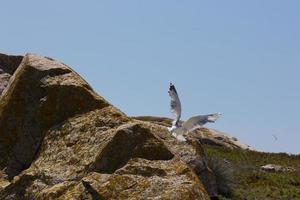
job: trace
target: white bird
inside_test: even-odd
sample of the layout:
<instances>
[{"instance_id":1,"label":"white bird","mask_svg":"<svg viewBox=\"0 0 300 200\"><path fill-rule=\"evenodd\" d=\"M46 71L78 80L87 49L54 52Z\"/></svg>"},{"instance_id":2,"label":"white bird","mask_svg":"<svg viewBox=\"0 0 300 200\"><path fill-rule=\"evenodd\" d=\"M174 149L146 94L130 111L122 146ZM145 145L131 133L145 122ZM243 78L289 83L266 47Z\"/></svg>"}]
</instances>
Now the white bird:
<instances>
[{"instance_id":1,"label":"white bird","mask_svg":"<svg viewBox=\"0 0 300 200\"><path fill-rule=\"evenodd\" d=\"M171 102L170 107L171 105L171 111L174 115L175 117L172 123L172 127L167 129L172 133L172 135L180 141L186 141L186 140L183 135L190 132L195 130L201 127L208 122L214 123L220 116L221 115L220 113L216 113L207 115L200 115L189 118L188 120L181 124L180 122L181 112L181 103L177 92L174 85L170 82L170 87L168 92L170 97L171 97Z\"/></svg>"}]
</instances>

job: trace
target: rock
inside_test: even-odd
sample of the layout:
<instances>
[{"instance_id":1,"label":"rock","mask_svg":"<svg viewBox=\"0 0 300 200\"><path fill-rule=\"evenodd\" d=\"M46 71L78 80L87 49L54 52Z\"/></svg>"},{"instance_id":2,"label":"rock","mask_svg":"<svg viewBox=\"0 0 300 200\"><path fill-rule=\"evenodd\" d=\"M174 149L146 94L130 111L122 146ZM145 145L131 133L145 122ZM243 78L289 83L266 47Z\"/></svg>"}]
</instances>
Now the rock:
<instances>
[{"instance_id":1,"label":"rock","mask_svg":"<svg viewBox=\"0 0 300 200\"><path fill-rule=\"evenodd\" d=\"M36 155L44 136L45 131L54 126L58 125L68 118L78 114L87 112L97 108L108 106L106 101L96 95L85 81L69 68L63 64L53 60L32 54L27 54L23 59L19 67L11 78L9 87L2 95L0 101L0 155L1 159L0 163L0 167L5 169L6 174L11 178L30 165Z\"/></svg>"},{"instance_id":2,"label":"rock","mask_svg":"<svg viewBox=\"0 0 300 200\"><path fill-rule=\"evenodd\" d=\"M239 149L249 150L256 151L254 148L240 141L236 138L229 135L225 133L211 129L205 128L200 128L188 134L189 136L190 137L200 141L204 144L212 145L217 146L223 146L232 149L238 148ZM168 118L161 117L147 116L139 116L137 117L132 117L135 119L149 122L153 123L167 127L171 126L172 120ZM179 122L183 124L183 121Z\"/></svg>"},{"instance_id":3,"label":"rock","mask_svg":"<svg viewBox=\"0 0 300 200\"><path fill-rule=\"evenodd\" d=\"M146 123L154 133L156 133L164 142L173 153L178 156L183 161L188 164L188 165L200 178L202 183L203 183L206 190L210 196L214 196L218 194L217 189L216 180L214 172L207 166L206 154L199 140L192 137L187 137L187 142L178 142L178 140L170 136L171 135L167 130L165 126L158 126L153 123Z\"/></svg>"},{"instance_id":4,"label":"rock","mask_svg":"<svg viewBox=\"0 0 300 200\"><path fill-rule=\"evenodd\" d=\"M257 150L249 145L244 143L240 141L235 137L233 137L226 133L212 129L202 128L192 133L195 136L193 137L201 138L201 134L203 136L201 140L203 140L205 141L202 143L206 143L205 140L206 140L208 144L210 143L219 146L223 146L232 149L241 149L246 150L257 151Z\"/></svg>"},{"instance_id":5,"label":"rock","mask_svg":"<svg viewBox=\"0 0 300 200\"><path fill-rule=\"evenodd\" d=\"M124 167L116 171L116 173L111 175L104 175L97 173L92 173L83 180L91 187L94 192L91 192L98 195L99 199L134 199L137 195L141 199L205 199L206 197L203 190L201 190L202 186L198 179L185 164L176 159L166 160L159 160L151 161L144 159L138 159L131 159ZM112 192L112 187L114 191Z\"/></svg>"},{"instance_id":6,"label":"rock","mask_svg":"<svg viewBox=\"0 0 300 200\"><path fill-rule=\"evenodd\" d=\"M20 64L23 58L23 56L20 56L8 55L0 53L0 70L4 72L12 75L16 70Z\"/></svg>"},{"instance_id":7,"label":"rock","mask_svg":"<svg viewBox=\"0 0 300 200\"><path fill-rule=\"evenodd\" d=\"M263 171L268 172L294 172L295 170L294 168L290 167L285 167L278 165L270 164L266 164L268 165L261 166L261 168L259 168Z\"/></svg>"},{"instance_id":8,"label":"rock","mask_svg":"<svg viewBox=\"0 0 300 200\"><path fill-rule=\"evenodd\" d=\"M3 90L7 87L9 80L11 76L10 74L6 73L5 73L2 71L0 71L0 94L2 94Z\"/></svg>"},{"instance_id":9,"label":"rock","mask_svg":"<svg viewBox=\"0 0 300 200\"><path fill-rule=\"evenodd\" d=\"M0 95L1 95L3 91L7 86L10 78L17 68L21 62L23 58L23 56L14 56L2 54L0 52Z\"/></svg>"},{"instance_id":10,"label":"rock","mask_svg":"<svg viewBox=\"0 0 300 200\"><path fill-rule=\"evenodd\" d=\"M187 143L180 143L172 137L164 126L129 118L123 113L94 92L91 88L82 78L66 65L52 59L32 54L27 54L11 78L7 87L1 96L0 105L0 199L101 199L210 199L198 175L208 172L207 168L203 162L203 153L197 141L191 140Z\"/></svg>"}]
</instances>

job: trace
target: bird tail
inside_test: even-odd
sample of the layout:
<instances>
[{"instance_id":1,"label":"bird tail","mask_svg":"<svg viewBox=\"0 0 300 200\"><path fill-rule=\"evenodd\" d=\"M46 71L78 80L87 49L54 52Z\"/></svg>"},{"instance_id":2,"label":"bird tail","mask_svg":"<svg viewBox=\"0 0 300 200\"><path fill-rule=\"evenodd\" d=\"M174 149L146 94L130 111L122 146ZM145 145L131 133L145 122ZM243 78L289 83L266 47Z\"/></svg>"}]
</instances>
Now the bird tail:
<instances>
[{"instance_id":1,"label":"bird tail","mask_svg":"<svg viewBox=\"0 0 300 200\"><path fill-rule=\"evenodd\" d=\"M182 135L177 135L176 137L178 141L185 142L186 140L184 136Z\"/></svg>"},{"instance_id":2,"label":"bird tail","mask_svg":"<svg viewBox=\"0 0 300 200\"><path fill-rule=\"evenodd\" d=\"M209 117L207 118L208 120L208 122L215 122L221 115L221 113L215 113L207 116Z\"/></svg>"},{"instance_id":3,"label":"bird tail","mask_svg":"<svg viewBox=\"0 0 300 200\"><path fill-rule=\"evenodd\" d=\"M184 136L183 136L181 131L183 130L180 128L176 130L178 131L173 131L177 128L175 127L172 131L172 128L168 128L174 138L175 137L178 141L183 142L187 141L186 140Z\"/></svg>"}]
</instances>

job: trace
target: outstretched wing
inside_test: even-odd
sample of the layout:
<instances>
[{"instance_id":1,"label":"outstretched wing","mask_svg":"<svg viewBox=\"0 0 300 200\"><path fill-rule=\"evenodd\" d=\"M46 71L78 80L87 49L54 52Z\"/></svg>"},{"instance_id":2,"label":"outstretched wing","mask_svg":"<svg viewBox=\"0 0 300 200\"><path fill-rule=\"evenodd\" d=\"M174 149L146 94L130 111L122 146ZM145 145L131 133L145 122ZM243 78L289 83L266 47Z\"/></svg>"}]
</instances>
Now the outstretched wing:
<instances>
[{"instance_id":1,"label":"outstretched wing","mask_svg":"<svg viewBox=\"0 0 300 200\"><path fill-rule=\"evenodd\" d=\"M214 122L219 118L221 114L219 113L214 113L216 114L203 115L195 116L190 118L182 124L183 131L187 133L192 131L198 128L199 128L205 124L209 122Z\"/></svg>"},{"instance_id":2,"label":"outstretched wing","mask_svg":"<svg viewBox=\"0 0 300 200\"><path fill-rule=\"evenodd\" d=\"M171 108L171 112L174 114L175 118L172 125L175 126L176 126L180 119L181 115L181 104L180 100L178 96L178 94L175 87L171 82L170 85L169 90L168 92L171 99L171 103L170 104Z\"/></svg>"}]
</instances>

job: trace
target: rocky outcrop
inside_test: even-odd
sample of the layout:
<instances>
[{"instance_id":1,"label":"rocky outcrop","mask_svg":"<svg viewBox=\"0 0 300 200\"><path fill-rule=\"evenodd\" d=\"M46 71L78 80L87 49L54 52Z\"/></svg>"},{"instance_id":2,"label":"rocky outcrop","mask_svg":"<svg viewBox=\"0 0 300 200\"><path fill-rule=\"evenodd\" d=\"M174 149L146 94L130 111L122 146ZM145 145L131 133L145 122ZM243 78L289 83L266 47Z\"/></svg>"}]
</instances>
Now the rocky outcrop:
<instances>
[{"instance_id":1,"label":"rocky outcrop","mask_svg":"<svg viewBox=\"0 0 300 200\"><path fill-rule=\"evenodd\" d=\"M201 141L204 144L212 145L217 146L221 146L226 147L232 149L240 149L256 151L253 147L240 141L236 138L229 135L229 134L211 129L205 128L200 128L188 134L187 137L192 138L192 139ZM147 116L140 116L132 118L136 119L149 122L150 122L167 127L171 127L172 120L168 118L161 117ZM180 122L183 123L183 121Z\"/></svg>"},{"instance_id":2,"label":"rocky outcrop","mask_svg":"<svg viewBox=\"0 0 300 200\"><path fill-rule=\"evenodd\" d=\"M12 178L25 168L29 167L36 155L44 136L45 131L53 126L57 126L69 117L103 107L108 106L107 102L96 95L88 85L74 72L69 68L61 63L50 59L30 54L28 54L23 59L19 67L11 78L9 87L2 95L0 101L0 156L1 158L0 167L4 169L9 178Z\"/></svg>"},{"instance_id":3,"label":"rocky outcrop","mask_svg":"<svg viewBox=\"0 0 300 200\"><path fill-rule=\"evenodd\" d=\"M208 199L207 191L205 190L200 177L214 177L203 161L203 150L198 141L192 139L187 143L180 143L170 135L167 129L163 126L130 118L96 94L82 78L67 66L53 59L32 54L26 54L14 73L0 99L0 199L116 199ZM210 188L209 193L214 194L214 190Z\"/></svg>"}]
</instances>

